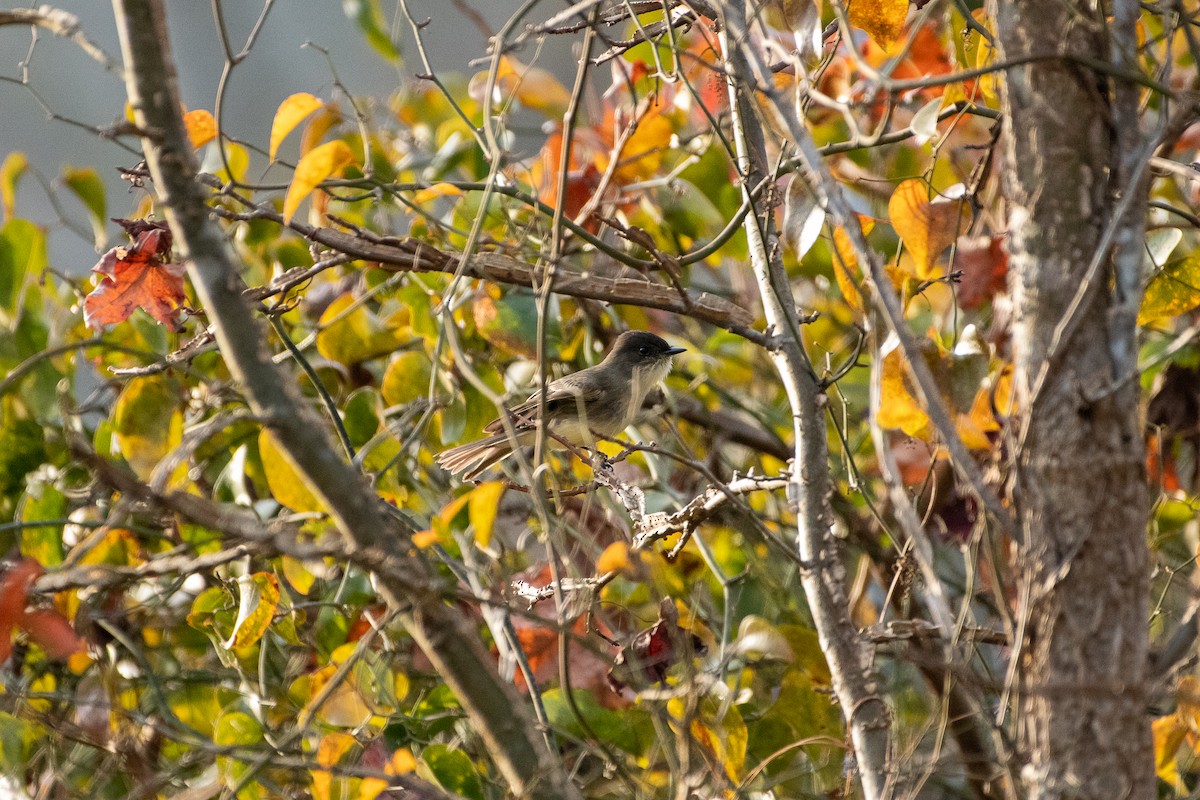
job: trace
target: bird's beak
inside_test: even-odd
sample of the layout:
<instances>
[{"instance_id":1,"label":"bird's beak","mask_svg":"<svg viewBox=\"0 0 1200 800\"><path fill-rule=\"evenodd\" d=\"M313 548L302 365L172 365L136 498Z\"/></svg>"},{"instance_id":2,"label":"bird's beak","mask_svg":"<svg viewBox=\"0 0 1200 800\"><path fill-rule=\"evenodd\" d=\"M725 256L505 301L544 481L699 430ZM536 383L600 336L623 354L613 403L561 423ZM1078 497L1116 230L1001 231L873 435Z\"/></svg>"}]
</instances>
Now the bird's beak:
<instances>
[{"instance_id":1,"label":"bird's beak","mask_svg":"<svg viewBox=\"0 0 1200 800\"><path fill-rule=\"evenodd\" d=\"M666 355L671 356L685 352L687 348L677 347L672 347L665 351Z\"/></svg>"}]
</instances>

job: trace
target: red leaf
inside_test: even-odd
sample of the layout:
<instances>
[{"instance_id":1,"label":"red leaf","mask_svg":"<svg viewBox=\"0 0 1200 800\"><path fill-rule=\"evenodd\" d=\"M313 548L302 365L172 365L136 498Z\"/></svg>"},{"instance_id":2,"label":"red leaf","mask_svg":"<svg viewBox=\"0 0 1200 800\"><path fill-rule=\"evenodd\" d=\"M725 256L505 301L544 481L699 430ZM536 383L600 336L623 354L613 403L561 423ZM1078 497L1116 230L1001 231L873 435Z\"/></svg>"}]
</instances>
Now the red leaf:
<instances>
[{"instance_id":1,"label":"red leaf","mask_svg":"<svg viewBox=\"0 0 1200 800\"><path fill-rule=\"evenodd\" d=\"M107 252L92 270L101 276L99 284L86 298L84 304L85 324L97 330L106 324L114 324L127 320L136 308L141 307L162 324L176 330L180 329L182 308L186 298L182 265L164 262L171 252L172 236L165 223L115 219L135 241L131 248L117 247Z\"/></svg>"},{"instance_id":2,"label":"red leaf","mask_svg":"<svg viewBox=\"0 0 1200 800\"><path fill-rule=\"evenodd\" d=\"M26 612L22 626L31 640L40 645L50 658L64 660L71 655L84 649L85 645L83 641L76 633L68 620L56 611L45 609L34 609Z\"/></svg>"}]
</instances>

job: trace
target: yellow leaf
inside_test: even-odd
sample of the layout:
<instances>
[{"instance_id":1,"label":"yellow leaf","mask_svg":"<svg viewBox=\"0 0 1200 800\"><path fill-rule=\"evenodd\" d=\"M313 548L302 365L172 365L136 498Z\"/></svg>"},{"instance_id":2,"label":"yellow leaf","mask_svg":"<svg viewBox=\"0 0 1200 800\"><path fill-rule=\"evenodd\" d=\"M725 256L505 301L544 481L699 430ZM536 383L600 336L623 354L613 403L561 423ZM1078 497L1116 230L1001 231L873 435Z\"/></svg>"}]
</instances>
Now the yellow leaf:
<instances>
[{"instance_id":1,"label":"yellow leaf","mask_svg":"<svg viewBox=\"0 0 1200 800\"><path fill-rule=\"evenodd\" d=\"M506 489L504 482L495 481L481 484L469 493L468 512L470 523L474 530L475 541L482 549L489 546L492 535L495 521L499 508L500 501Z\"/></svg>"},{"instance_id":2,"label":"yellow leaf","mask_svg":"<svg viewBox=\"0 0 1200 800\"><path fill-rule=\"evenodd\" d=\"M144 480L149 480L159 462L182 441L183 420L177 387L169 379L159 376L133 378L125 387L118 398L113 412L114 436L122 454L136 474Z\"/></svg>"},{"instance_id":3,"label":"yellow leaf","mask_svg":"<svg viewBox=\"0 0 1200 800\"><path fill-rule=\"evenodd\" d=\"M1182 783L1177 762L1177 754L1187 732L1187 727L1179 718L1176 713L1153 720L1152 729L1156 773L1161 780L1173 786L1178 786Z\"/></svg>"},{"instance_id":4,"label":"yellow leaf","mask_svg":"<svg viewBox=\"0 0 1200 800\"><path fill-rule=\"evenodd\" d=\"M229 638L223 643L225 647L236 650L253 645L263 636L274 617L281 595L277 579L272 573L261 572L251 575L243 575L238 579L239 593L239 607L234 629Z\"/></svg>"},{"instance_id":5,"label":"yellow leaf","mask_svg":"<svg viewBox=\"0 0 1200 800\"><path fill-rule=\"evenodd\" d=\"M395 751L388 766L388 770L390 774L406 774L415 771L417 767L417 762L412 752L408 748L402 747Z\"/></svg>"},{"instance_id":6,"label":"yellow leaf","mask_svg":"<svg viewBox=\"0 0 1200 800\"><path fill-rule=\"evenodd\" d=\"M961 230L965 228L969 213L966 202L962 199L929 201L925 183L917 178L900 183L889 201L888 210L890 219L894 228L911 254L916 265L916 277L926 279L936 277L934 266L941 253L955 241Z\"/></svg>"},{"instance_id":7,"label":"yellow leaf","mask_svg":"<svg viewBox=\"0 0 1200 800\"><path fill-rule=\"evenodd\" d=\"M280 144L298 124L316 110L324 105L322 101L311 94L302 92L292 94L281 103L277 110L272 123L269 146L269 158L274 162Z\"/></svg>"},{"instance_id":8,"label":"yellow leaf","mask_svg":"<svg viewBox=\"0 0 1200 800\"><path fill-rule=\"evenodd\" d=\"M14 213L17 183L29 164L24 153L14 151L8 154L0 167L0 208L3 212L1 219L6 220L11 219Z\"/></svg>"},{"instance_id":9,"label":"yellow leaf","mask_svg":"<svg viewBox=\"0 0 1200 800\"><path fill-rule=\"evenodd\" d=\"M617 541L609 545L601 554L596 563L597 573L620 572L628 573L634 571L633 565L630 559L629 547L625 542Z\"/></svg>"},{"instance_id":10,"label":"yellow leaf","mask_svg":"<svg viewBox=\"0 0 1200 800\"><path fill-rule=\"evenodd\" d=\"M317 147L324 137L342 118L338 104L330 102L308 122L301 135L300 150L302 156Z\"/></svg>"},{"instance_id":11,"label":"yellow leaf","mask_svg":"<svg viewBox=\"0 0 1200 800\"><path fill-rule=\"evenodd\" d=\"M298 163L291 183L285 197L283 211L285 223L289 222L301 202L322 182L341 171L355 161L353 153L345 142L338 140L318 146L303 156Z\"/></svg>"},{"instance_id":12,"label":"yellow leaf","mask_svg":"<svg viewBox=\"0 0 1200 800\"><path fill-rule=\"evenodd\" d=\"M296 469L271 432L264 428L259 434L258 443L259 452L268 485L275 500L286 507L297 512L319 512L325 510L325 506Z\"/></svg>"},{"instance_id":13,"label":"yellow leaf","mask_svg":"<svg viewBox=\"0 0 1200 800\"><path fill-rule=\"evenodd\" d=\"M517 60L508 56L503 56L500 62L497 79L497 85L504 93L514 95L518 101L527 107L540 112L551 118L561 118L569 106L571 98L570 93L552 73L542 68L526 66Z\"/></svg>"},{"instance_id":14,"label":"yellow leaf","mask_svg":"<svg viewBox=\"0 0 1200 800\"><path fill-rule=\"evenodd\" d=\"M876 422L883 429L898 429L910 436L929 442L933 435L933 427L928 416L912 393L908 390L907 379L908 367L897 341L893 334L883 345L884 357L881 378L881 400Z\"/></svg>"},{"instance_id":15,"label":"yellow leaf","mask_svg":"<svg viewBox=\"0 0 1200 800\"><path fill-rule=\"evenodd\" d=\"M354 297L353 293L346 293L336 298L327 308L320 318L321 329L317 337L317 349L322 356L349 366L393 351L411 337L405 324L389 325L381 320Z\"/></svg>"},{"instance_id":16,"label":"yellow leaf","mask_svg":"<svg viewBox=\"0 0 1200 800\"><path fill-rule=\"evenodd\" d=\"M301 560L284 554L281 558L282 571L285 578L295 591L302 595L307 595L315 583L316 577Z\"/></svg>"},{"instance_id":17,"label":"yellow leaf","mask_svg":"<svg viewBox=\"0 0 1200 800\"><path fill-rule=\"evenodd\" d=\"M669 120L659 113L648 114L640 120L635 131L627 140L619 156L619 166L616 172L617 180L622 183L631 183L649 178L657 171L674 134L674 129ZM607 169L606 156L599 159Z\"/></svg>"},{"instance_id":18,"label":"yellow leaf","mask_svg":"<svg viewBox=\"0 0 1200 800\"><path fill-rule=\"evenodd\" d=\"M324 736L318 744L317 757L318 766L331 767L337 765L344 756L359 744L352 735L340 732L332 732ZM347 778L339 776L335 779L334 775L326 769L317 769L312 772L313 779L312 790L314 800L332 800L343 797L343 792L347 787Z\"/></svg>"},{"instance_id":19,"label":"yellow leaf","mask_svg":"<svg viewBox=\"0 0 1200 800\"><path fill-rule=\"evenodd\" d=\"M997 74L993 71L980 76L977 80L977 84L987 105L995 106L999 100ZM983 68L988 66L996 59L996 50L990 42L981 35L972 34L972 38L979 39L975 55L977 68ZM971 14L979 24L991 34L995 36L995 27L983 9L977 9Z\"/></svg>"},{"instance_id":20,"label":"yellow leaf","mask_svg":"<svg viewBox=\"0 0 1200 800\"><path fill-rule=\"evenodd\" d=\"M422 350L412 350L398 354L389 364L384 374L381 384L381 393L389 406L408 403L429 393L432 371L432 366L428 357Z\"/></svg>"},{"instance_id":21,"label":"yellow leaf","mask_svg":"<svg viewBox=\"0 0 1200 800\"><path fill-rule=\"evenodd\" d=\"M413 544L419 549L425 549L439 542L440 538L439 532L432 530L426 530L413 534L412 539Z\"/></svg>"},{"instance_id":22,"label":"yellow leaf","mask_svg":"<svg viewBox=\"0 0 1200 800\"><path fill-rule=\"evenodd\" d=\"M886 49L898 38L903 29L908 12L909 0L853 0L849 3L848 10L850 23L864 31L882 47Z\"/></svg>"},{"instance_id":23,"label":"yellow leaf","mask_svg":"<svg viewBox=\"0 0 1200 800\"><path fill-rule=\"evenodd\" d=\"M862 276L850 238L844 227L839 225L833 230L834 252L834 270L837 283L847 304L854 310L859 312L863 311L863 299L859 286ZM863 236L867 235L874 227L874 220L864 215L859 215Z\"/></svg>"},{"instance_id":24,"label":"yellow leaf","mask_svg":"<svg viewBox=\"0 0 1200 800\"><path fill-rule=\"evenodd\" d=\"M1187 256L1168 262L1148 283L1137 321L1139 325L1161 319L1173 317L1186 312L1200 305L1200 250Z\"/></svg>"},{"instance_id":25,"label":"yellow leaf","mask_svg":"<svg viewBox=\"0 0 1200 800\"><path fill-rule=\"evenodd\" d=\"M213 139L217 133L216 123L212 114L205 110L195 110L184 113L184 122L193 148L197 149L203 146Z\"/></svg>"},{"instance_id":26,"label":"yellow leaf","mask_svg":"<svg viewBox=\"0 0 1200 800\"><path fill-rule=\"evenodd\" d=\"M437 198L445 196L461 196L463 193L461 189L449 183L441 182L415 193L411 200L412 205L419 206ZM406 213L412 210L406 207Z\"/></svg>"}]
</instances>

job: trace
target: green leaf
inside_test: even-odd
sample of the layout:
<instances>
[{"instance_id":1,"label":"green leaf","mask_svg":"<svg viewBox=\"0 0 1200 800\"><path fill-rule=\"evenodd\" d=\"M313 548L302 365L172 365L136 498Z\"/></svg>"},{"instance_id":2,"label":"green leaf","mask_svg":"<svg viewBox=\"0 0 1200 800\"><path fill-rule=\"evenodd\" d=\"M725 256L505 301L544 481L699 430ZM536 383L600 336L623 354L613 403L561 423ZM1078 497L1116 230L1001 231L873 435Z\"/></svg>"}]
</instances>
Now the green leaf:
<instances>
[{"instance_id":1,"label":"green leaf","mask_svg":"<svg viewBox=\"0 0 1200 800\"><path fill-rule=\"evenodd\" d=\"M593 734L600 740L636 756L644 753L655 738L653 723L648 713L641 709L633 708L618 712L600 705L592 692L582 689L574 689L572 694L581 715L591 732L585 731L574 711L570 707L562 689L554 688L543 693L543 700L548 720L553 727L579 739L590 739Z\"/></svg>"},{"instance_id":2,"label":"green leaf","mask_svg":"<svg viewBox=\"0 0 1200 800\"><path fill-rule=\"evenodd\" d=\"M369 45L387 60L394 62L399 60L401 55L397 45L389 34L379 0L343 0L343 8L345 15L356 23L363 32Z\"/></svg>"},{"instance_id":3,"label":"green leaf","mask_svg":"<svg viewBox=\"0 0 1200 800\"><path fill-rule=\"evenodd\" d=\"M45 461L45 436L42 425L18 412L18 406L12 397L4 399L3 409L0 413L0 476L0 493L8 496L24 486L26 475Z\"/></svg>"},{"instance_id":4,"label":"green leaf","mask_svg":"<svg viewBox=\"0 0 1200 800\"><path fill-rule=\"evenodd\" d=\"M10 219L0 230L0 323L10 328L16 323L26 284L31 277L40 275L47 265L45 235L41 228L26 220L20 219Z\"/></svg>"},{"instance_id":5,"label":"green leaf","mask_svg":"<svg viewBox=\"0 0 1200 800\"><path fill-rule=\"evenodd\" d=\"M468 800L484 800L482 781L470 758L462 750L452 749L443 744L434 744L425 748L421 755L422 759L426 764L437 781L443 788Z\"/></svg>"},{"instance_id":6,"label":"green leaf","mask_svg":"<svg viewBox=\"0 0 1200 800\"><path fill-rule=\"evenodd\" d=\"M423 350L413 350L398 354L389 364L384 374L381 386L383 397L389 406L405 404L428 395L432 373L432 366L428 357Z\"/></svg>"},{"instance_id":7,"label":"green leaf","mask_svg":"<svg viewBox=\"0 0 1200 800\"><path fill-rule=\"evenodd\" d=\"M380 392L372 387L363 387L354 391L346 401L342 411L343 425L354 448L360 448L379 431L380 419L379 412Z\"/></svg>"},{"instance_id":8,"label":"green leaf","mask_svg":"<svg viewBox=\"0 0 1200 800\"><path fill-rule=\"evenodd\" d=\"M538 323L537 300L530 292L511 290L498 299L486 294L477 298L472 307L473 315L477 330L487 342L505 352L534 359L537 354ZM554 321L547 319L547 346L552 352L557 350L561 342L559 327Z\"/></svg>"},{"instance_id":9,"label":"green leaf","mask_svg":"<svg viewBox=\"0 0 1200 800\"><path fill-rule=\"evenodd\" d=\"M59 520L65 517L67 510L66 496L54 486L40 481L31 481L18 506L17 521L28 524L46 520ZM22 554L47 567L62 563L63 557L62 537L64 525L57 523L22 528L20 532L20 549Z\"/></svg>"},{"instance_id":10,"label":"green leaf","mask_svg":"<svg viewBox=\"0 0 1200 800\"><path fill-rule=\"evenodd\" d=\"M123 390L115 405L113 416L115 439L122 453L136 474L144 480L148 480L162 459L181 442L183 421L178 388L172 380L161 376L147 376L132 379Z\"/></svg>"},{"instance_id":11,"label":"green leaf","mask_svg":"<svg viewBox=\"0 0 1200 800\"><path fill-rule=\"evenodd\" d=\"M91 168L76 168L68 166L63 169L64 183L83 203L88 212L93 231L96 249L102 249L107 240L106 225L107 216L105 187L97 171Z\"/></svg>"},{"instance_id":12,"label":"green leaf","mask_svg":"<svg viewBox=\"0 0 1200 800\"><path fill-rule=\"evenodd\" d=\"M5 712L0 712L0 770L10 775L22 774L28 767L28 760L37 737L33 724Z\"/></svg>"},{"instance_id":13,"label":"green leaf","mask_svg":"<svg viewBox=\"0 0 1200 800\"><path fill-rule=\"evenodd\" d=\"M259 744L263 739L262 729L258 722L250 715L240 711L234 711L221 715L214 725L213 742L219 747L249 747ZM227 787L232 788L242 783L242 779L253 766L251 762L244 759L222 756L216 758L219 775ZM237 795L240 800L255 800L262 795L259 782L250 779Z\"/></svg>"},{"instance_id":14,"label":"green leaf","mask_svg":"<svg viewBox=\"0 0 1200 800\"><path fill-rule=\"evenodd\" d=\"M1200 305L1200 250L1189 255L1169 262L1149 281L1137 321L1139 325L1180 315Z\"/></svg>"}]
</instances>

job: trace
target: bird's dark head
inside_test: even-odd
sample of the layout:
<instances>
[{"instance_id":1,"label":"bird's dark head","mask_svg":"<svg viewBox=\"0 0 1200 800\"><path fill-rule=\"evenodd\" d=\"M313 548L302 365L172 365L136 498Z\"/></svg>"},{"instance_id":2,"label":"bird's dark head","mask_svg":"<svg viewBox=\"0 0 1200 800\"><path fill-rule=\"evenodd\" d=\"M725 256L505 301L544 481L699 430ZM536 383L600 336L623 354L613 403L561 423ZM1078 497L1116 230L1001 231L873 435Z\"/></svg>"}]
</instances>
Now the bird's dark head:
<instances>
[{"instance_id":1,"label":"bird's dark head","mask_svg":"<svg viewBox=\"0 0 1200 800\"><path fill-rule=\"evenodd\" d=\"M652 333L641 331L628 331L621 334L616 341L606 360L625 364L632 368L643 368L669 364L671 356L684 352L684 348L673 347L660 337Z\"/></svg>"}]
</instances>

